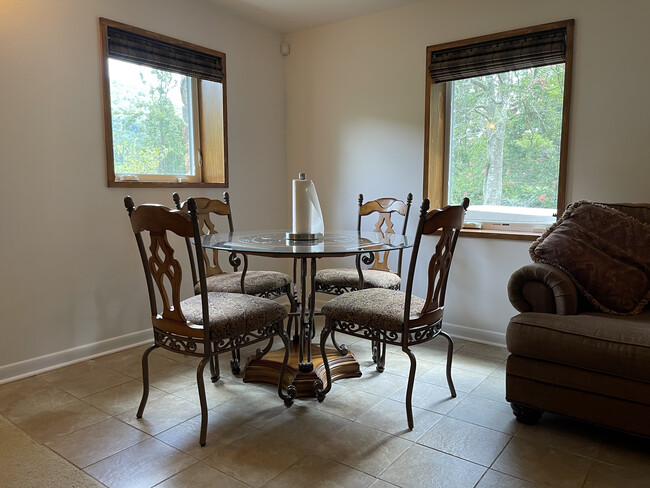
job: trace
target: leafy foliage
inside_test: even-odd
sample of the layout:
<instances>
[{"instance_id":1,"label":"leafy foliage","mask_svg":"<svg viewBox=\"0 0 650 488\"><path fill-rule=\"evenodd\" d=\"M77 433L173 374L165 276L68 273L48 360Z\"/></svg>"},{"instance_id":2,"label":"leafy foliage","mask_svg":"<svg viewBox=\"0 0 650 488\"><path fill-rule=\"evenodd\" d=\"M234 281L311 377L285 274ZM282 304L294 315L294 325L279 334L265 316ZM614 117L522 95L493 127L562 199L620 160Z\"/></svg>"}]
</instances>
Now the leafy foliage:
<instances>
[{"instance_id":1,"label":"leafy foliage","mask_svg":"<svg viewBox=\"0 0 650 488\"><path fill-rule=\"evenodd\" d=\"M556 208L557 200L562 118L564 78L564 64L559 64L457 81L453 82L452 111L452 129L449 201L460 201L466 195L475 205L497 205L523 207Z\"/></svg>"},{"instance_id":2,"label":"leafy foliage","mask_svg":"<svg viewBox=\"0 0 650 488\"><path fill-rule=\"evenodd\" d=\"M164 71L152 69L148 73L140 72L138 82L132 77L111 76L112 123L114 162L116 174L148 174L181 175L190 173L189 133L187 104L190 78ZM171 98L181 99L183 107L180 115Z\"/></svg>"}]
</instances>

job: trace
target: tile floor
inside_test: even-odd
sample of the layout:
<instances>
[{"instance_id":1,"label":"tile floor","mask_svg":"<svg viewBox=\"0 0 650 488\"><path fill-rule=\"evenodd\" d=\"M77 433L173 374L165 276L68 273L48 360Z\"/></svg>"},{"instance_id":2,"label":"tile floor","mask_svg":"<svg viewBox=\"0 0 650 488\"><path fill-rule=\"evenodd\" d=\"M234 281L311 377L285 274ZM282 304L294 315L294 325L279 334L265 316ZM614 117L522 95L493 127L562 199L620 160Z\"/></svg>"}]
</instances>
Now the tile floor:
<instances>
[{"instance_id":1,"label":"tile floor","mask_svg":"<svg viewBox=\"0 0 650 488\"><path fill-rule=\"evenodd\" d=\"M385 373L377 374L372 365L367 341L347 342L362 364L363 377L337 381L322 405L313 399L299 399L287 409L270 385L244 383L229 372L226 359L222 361L222 378L216 385L207 381L209 413L208 445L202 448L198 444L200 412L195 381L196 359L159 350L152 354L152 389L143 420L134 418L141 394L140 358L143 346L0 386L0 414L40 444L52 450L107 487L268 487L304 486L315 487L392 487L565 488L650 487L650 444L646 441L545 414L539 426L519 425L504 398L505 349L457 340L453 371L458 397L450 398L444 372L446 342L441 338L415 349L419 364L414 395L415 430L407 430L404 401L408 360L398 348L390 348Z\"/></svg>"}]
</instances>

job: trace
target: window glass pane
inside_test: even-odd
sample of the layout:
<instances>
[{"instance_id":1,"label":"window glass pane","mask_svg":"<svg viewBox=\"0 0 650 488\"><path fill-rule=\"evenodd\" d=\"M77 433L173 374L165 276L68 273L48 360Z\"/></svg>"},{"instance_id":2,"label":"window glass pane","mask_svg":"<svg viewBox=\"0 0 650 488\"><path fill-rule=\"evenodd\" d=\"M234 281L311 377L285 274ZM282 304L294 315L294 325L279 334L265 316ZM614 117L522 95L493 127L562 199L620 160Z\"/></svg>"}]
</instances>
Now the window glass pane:
<instances>
[{"instance_id":1,"label":"window glass pane","mask_svg":"<svg viewBox=\"0 0 650 488\"><path fill-rule=\"evenodd\" d=\"M448 202L460 202L464 196L470 197L471 205L466 218L470 221L551 223L557 207L564 86L564 64L557 64L450 82L451 104L448 187Z\"/></svg>"},{"instance_id":2,"label":"window glass pane","mask_svg":"<svg viewBox=\"0 0 650 488\"><path fill-rule=\"evenodd\" d=\"M111 106L114 163L115 175L165 175L190 176L196 173L194 142L192 123L192 79L184 75L156 69L114 59L109 59Z\"/></svg>"}]
</instances>

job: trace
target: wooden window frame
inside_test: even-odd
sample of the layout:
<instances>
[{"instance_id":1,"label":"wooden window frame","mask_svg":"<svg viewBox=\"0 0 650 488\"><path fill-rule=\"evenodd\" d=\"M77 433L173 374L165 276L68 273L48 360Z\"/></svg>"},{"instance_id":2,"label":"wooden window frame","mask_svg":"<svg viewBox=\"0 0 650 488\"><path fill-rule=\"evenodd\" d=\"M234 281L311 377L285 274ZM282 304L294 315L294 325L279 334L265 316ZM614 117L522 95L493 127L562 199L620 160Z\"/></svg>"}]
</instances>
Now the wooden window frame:
<instances>
[{"instance_id":1,"label":"wooden window frame","mask_svg":"<svg viewBox=\"0 0 650 488\"><path fill-rule=\"evenodd\" d=\"M558 194L556 215L560 216L566 206L565 194L570 117L571 92L573 68L573 41L574 19L545 24L441 44L427 47L427 64L425 102L425 134L423 192L424 198L430 198L433 207L440 208L447 204L448 145L447 135L448 111L446 83L435 83L429 74L428 68L432 52L484 43L562 28L566 30L565 72L564 93L562 115L561 142L558 181ZM534 232L501 231L470 229L463 229L460 234L475 237L485 237L518 240L534 240L541 234Z\"/></svg>"},{"instance_id":2,"label":"wooden window frame","mask_svg":"<svg viewBox=\"0 0 650 488\"><path fill-rule=\"evenodd\" d=\"M228 150L226 96L226 53L210 49L105 18L99 19L101 53L102 87L107 174L108 187L167 187L171 188L188 187L228 187ZM110 86L108 35L109 28L113 28L164 44L208 55L219 59L223 78L217 83L211 80L194 77L196 97L192 102L198 110L198 116L194 118L198 123L198 128L195 132L199 139L200 155L200 174L196 181L188 181L173 175L144 175L137 179L121 179L115 174L113 144Z\"/></svg>"}]
</instances>

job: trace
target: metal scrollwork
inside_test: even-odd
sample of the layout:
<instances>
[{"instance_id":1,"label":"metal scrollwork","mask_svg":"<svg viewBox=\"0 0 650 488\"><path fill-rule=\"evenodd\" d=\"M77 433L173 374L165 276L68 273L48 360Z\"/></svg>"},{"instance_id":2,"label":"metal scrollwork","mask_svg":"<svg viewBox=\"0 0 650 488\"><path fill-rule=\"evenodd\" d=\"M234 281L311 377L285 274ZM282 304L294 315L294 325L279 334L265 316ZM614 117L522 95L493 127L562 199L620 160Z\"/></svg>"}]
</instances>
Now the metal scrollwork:
<instances>
[{"instance_id":1,"label":"metal scrollwork","mask_svg":"<svg viewBox=\"0 0 650 488\"><path fill-rule=\"evenodd\" d=\"M364 264L369 266L372 265L375 260L375 255L372 251L362 255L361 259Z\"/></svg>"},{"instance_id":2,"label":"metal scrollwork","mask_svg":"<svg viewBox=\"0 0 650 488\"><path fill-rule=\"evenodd\" d=\"M241 265L241 258L239 258L235 252L231 252L229 256L229 262L232 267L236 269L237 268Z\"/></svg>"}]
</instances>

